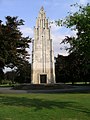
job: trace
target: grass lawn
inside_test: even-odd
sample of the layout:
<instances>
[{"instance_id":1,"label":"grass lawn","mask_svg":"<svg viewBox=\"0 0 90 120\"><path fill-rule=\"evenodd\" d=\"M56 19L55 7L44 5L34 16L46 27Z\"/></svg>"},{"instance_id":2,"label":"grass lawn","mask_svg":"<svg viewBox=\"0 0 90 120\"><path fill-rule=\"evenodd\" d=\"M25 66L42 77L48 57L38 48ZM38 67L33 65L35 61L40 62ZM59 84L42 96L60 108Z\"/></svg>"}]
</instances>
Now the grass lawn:
<instances>
[{"instance_id":1,"label":"grass lawn","mask_svg":"<svg viewBox=\"0 0 90 120\"><path fill-rule=\"evenodd\" d=\"M90 94L0 94L0 120L90 120Z\"/></svg>"}]
</instances>

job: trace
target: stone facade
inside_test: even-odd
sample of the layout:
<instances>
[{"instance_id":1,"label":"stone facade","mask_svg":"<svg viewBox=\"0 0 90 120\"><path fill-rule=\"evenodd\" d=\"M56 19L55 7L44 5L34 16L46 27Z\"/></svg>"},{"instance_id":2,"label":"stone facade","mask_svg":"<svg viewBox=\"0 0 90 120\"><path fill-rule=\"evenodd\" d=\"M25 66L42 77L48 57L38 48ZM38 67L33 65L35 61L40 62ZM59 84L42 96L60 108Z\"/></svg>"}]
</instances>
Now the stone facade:
<instances>
[{"instance_id":1,"label":"stone facade","mask_svg":"<svg viewBox=\"0 0 90 120\"><path fill-rule=\"evenodd\" d=\"M46 15L44 11L44 10L43 6L40 10L39 15L36 21L36 26L34 28L34 37L32 52L32 82L33 84L37 84L46 83L46 84L55 83L55 74L54 59L53 49L52 44L52 40L50 36L50 29L48 19L47 20Z\"/></svg>"}]
</instances>

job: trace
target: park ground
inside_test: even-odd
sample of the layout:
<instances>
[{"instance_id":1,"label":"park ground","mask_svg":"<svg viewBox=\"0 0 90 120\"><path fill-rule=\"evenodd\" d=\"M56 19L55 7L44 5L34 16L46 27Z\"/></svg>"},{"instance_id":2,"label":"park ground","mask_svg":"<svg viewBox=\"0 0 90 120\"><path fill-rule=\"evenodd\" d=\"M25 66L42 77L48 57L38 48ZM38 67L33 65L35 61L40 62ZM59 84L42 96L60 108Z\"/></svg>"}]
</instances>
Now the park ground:
<instances>
[{"instance_id":1,"label":"park ground","mask_svg":"<svg viewBox=\"0 0 90 120\"><path fill-rule=\"evenodd\" d=\"M60 93L51 93L53 94L47 93L42 93L44 94L38 93L32 93L28 94L24 93L20 94L13 93L15 94L10 94L6 93L8 94L0 94L0 120L90 120L90 94L88 93Z\"/></svg>"}]
</instances>

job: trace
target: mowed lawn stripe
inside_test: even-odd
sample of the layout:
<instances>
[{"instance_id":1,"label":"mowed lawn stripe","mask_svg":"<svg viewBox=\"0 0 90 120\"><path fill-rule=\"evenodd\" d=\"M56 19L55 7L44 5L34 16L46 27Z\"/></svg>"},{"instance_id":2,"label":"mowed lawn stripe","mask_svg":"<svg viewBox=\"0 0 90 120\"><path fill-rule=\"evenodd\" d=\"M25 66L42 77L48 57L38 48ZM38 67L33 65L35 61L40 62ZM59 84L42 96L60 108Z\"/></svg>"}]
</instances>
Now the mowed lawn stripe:
<instances>
[{"instance_id":1,"label":"mowed lawn stripe","mask_svg":"<svg viewBox=\"0 0 90 120\"><path fill-rule=\"evenodd\" d=\"M90 120L90 94L0 94L0 120Z\"/></svg>"}]
</instances>

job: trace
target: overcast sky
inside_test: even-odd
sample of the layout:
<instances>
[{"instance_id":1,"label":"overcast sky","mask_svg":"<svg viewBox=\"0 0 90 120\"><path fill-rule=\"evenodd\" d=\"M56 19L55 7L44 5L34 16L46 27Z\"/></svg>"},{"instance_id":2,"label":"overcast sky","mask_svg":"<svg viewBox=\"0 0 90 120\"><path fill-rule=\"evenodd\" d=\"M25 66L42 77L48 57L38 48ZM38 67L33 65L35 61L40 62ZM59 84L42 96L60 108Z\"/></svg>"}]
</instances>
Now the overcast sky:
<instances>
[{"instance_id":1,"label":"overcast sky","mask_svg":"<svg viewBox=\"0 0 90 120\"><path fill-rule=\"evenodd\" d=\"M35 25L36 18L38 15L39 9L40 11L41 6L43 6L46 12L47 19L49 16L49 20L52 21L56 20L61 19L68 15L67 13L70 11L72 11L72 13L75 9L70 7L70 5L74 4L75 3L81 4L84 5L90 2L90 0L0 0L0 19L3 21L5 21L5 16L17 16L20 18L18 19L23 19L25 22L25 24L21 29L24 35L24 36L28 36L33 37L33 28ZM61 45L60 44L60 43L65 36L68 35L74 34L74 32L71 32L71 31L64 28L54 26L56 25L54 23L51 28L51 35L53 40L54 48L54 55L56 56L57 54L66 55L67 55L67 52L63 49L59 49L65 46ZM31 50L32 49L28 50L31 51Z\"/></svg>"}]
</instances>

